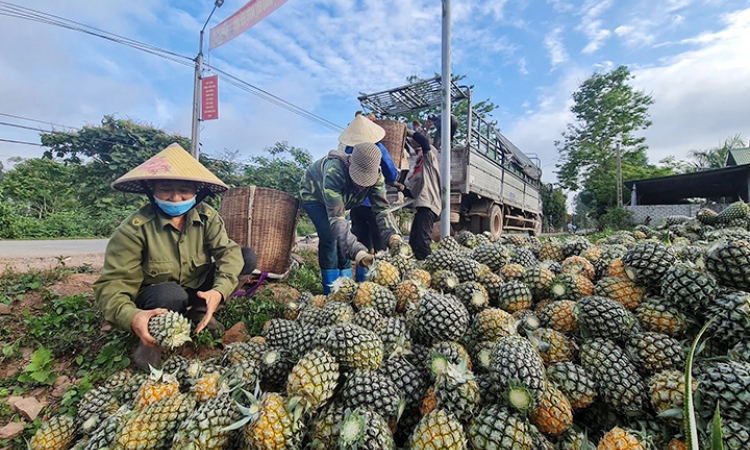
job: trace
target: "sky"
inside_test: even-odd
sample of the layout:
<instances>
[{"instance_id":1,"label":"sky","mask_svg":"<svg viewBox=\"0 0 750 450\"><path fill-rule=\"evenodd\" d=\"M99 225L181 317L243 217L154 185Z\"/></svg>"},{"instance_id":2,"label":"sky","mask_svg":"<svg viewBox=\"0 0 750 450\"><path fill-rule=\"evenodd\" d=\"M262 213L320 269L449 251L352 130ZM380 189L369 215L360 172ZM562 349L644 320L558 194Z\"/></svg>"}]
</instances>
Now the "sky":
<instances>
[{"instance_id":1,"label":"sky","mask_svg":"<svg viewBox=\"0 0 750 450\"><path fill-rule=\"evenodd\" d=\"M571 120L572 93L594 72L606 72L625 64L635 77L630 84L654 98L649 111L653 125L643 132L652 164L668 156L687 160L689 151L710 148L737 134L750 138L750 0L452 0L452 71L474 87L473 98L498 105L492 116L503 133L524 152L540 157L544 182L554 182L558 153L554 144ZM403 85L410 76L429 78L441 71L441 2L430 0L291 0L242 35L204 55L209 64L344 128L360 107L357 96ZM191 133L193 68L91 35L2 14L9 2L0 0L0 139L39 143L39 131L99 124L106 114L147 124L188 137ZM65 0L25 0L22 5L193 58L198 52L200 30L214 6L211 0ZM316 159L337 146L339 133L225 82L220 79L220 119L201 123L202 152L217 157L235 152L242 161L281 141L308 149ZM9 157L41 157L43 147L0 141L0 161L8 167ZM243 6L248 0L226 0L210 19L206 32Z\"/></svg>"}]
</instances>

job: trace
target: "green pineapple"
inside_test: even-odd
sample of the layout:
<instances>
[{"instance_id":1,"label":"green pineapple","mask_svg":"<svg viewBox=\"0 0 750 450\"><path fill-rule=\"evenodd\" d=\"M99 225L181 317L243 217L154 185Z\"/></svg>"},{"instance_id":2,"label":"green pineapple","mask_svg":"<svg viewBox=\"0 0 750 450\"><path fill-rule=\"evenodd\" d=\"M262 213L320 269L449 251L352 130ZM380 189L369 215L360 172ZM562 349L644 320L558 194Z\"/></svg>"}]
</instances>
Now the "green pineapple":
<instances>
[{"instance_id":1,"label":"green pineapple","mask_svg":"<svg viewBox=\"0 0 750 450\"><path fill-rule=\"evenodd\" d=\"M683 336L688 327L686 315L663 298L661 297L651 297L645 299L634 311L636 317L644 330L663 333L673 337L679 337Z\"/></svg>"},{"instance_id":2,"label":"green pineapple","mask_svg":"<svg viewBox=\"0 0 750 450\"><path fill-rule=\"evenodd\" d=\"M313 421L310 431L310 448L314 450L328 450L336 447L340 433L341 423L344 419L346 413L343 407L335 403L333 403L328 406L323 408L320 413Z\"/></svg>"},{"instance_id":3,"label":"green pineapple","mask_svg":"<svg viewBox=\"0 0 750 450\"><path fill-rule=\"evenodd\" d=\"M384 316L390 316L394 314L397 302L397 300L392 291L386 287L373 282L366 281L360 283L354 295L353 302L356 308L360 309L369 307L373 307Z\"/></svg>"},{"instance_id":4,"label":"green pineapple","mask_svg":"<svg viewBox=\"0 0 750 450\"><path fill-rule=\"evenodd\" d=\"M382 341L376 333L354 324L341 324L330 329L325 337L324 343L326 348L336 359L343 369L363 369L376 370L380 365L384 355L384 350Z\"/></svg>"},{"instance_id":5,"label":"green pineapple","mask_svg":"<svg viewBox=\"0 0 750 450\"><path fill-rule=\"evenodd\" d=\"M493 305L509 312L513 312L531 308L533 300L533 295L530 289L523 282L512 280L503 285L500 289L496 298L491 299Z\"/></svg>"},{"instance_id":6,"label":"green pineapple","mask_svg":"<svg viewBox=\"0 0 750 450\"><path fill-rule=\"evenodd\" d=\"M750 407L750 363L728 361L730 362L720 362L711 364L701 372L698 378L702 395L711 415L718 401L722 420L729 419L747 421L747 413Z\"/></svg>"},{"instance_id":7,"label":"green pineapple","mask_svg":"<svg viewBox=\"0 0 750 450\"><path fill-rule=\"evenodd\" d=\"M345 375L345 380L342 384L340 398L344 407L349 409L368 408L382 415L389 423L398 421L405 406L405 402L398 387L390 378L372 370L354 370Z\"/></svg>"},{"instance_id":8,"label":"green pineapple","mask_svg":"<svg viewBox=\"0 0 750 450\"><path fill-rule=\"evenodd\" d=\"M363 408L359 408L346 413L341 423L340 428L337 448L344 450L350 449L355 450L359 449L366 450L384 450L395 449L395 445L391 431L386 422L381 415L368 409Z\"/></svg>"},{"instance_id":9,"label":"green pineapple","mask_svg":"<svg viewBox=\"0 0 750 450\"><path fill-rule=\"evenodd\" d=\"M581 335L585 338L594 337L616 340L625 338L633 332L637 330L638 325L634 315L625 309L623 305L617 302L604 297L590 296L579 301L575 306L574 313L577 319Z\"/></svg>"},{"instance_id":10,"label":"green pineapple","mask_svg":"<svg viewBox=\"0 0 750 450\"><path fill-rule=\"evenodd\" d=\"M411 346L411 339L409 326L404 319L397 317L388 317L382 322L378 332L384 346L385 355L389 355L397 349L402 348L407 351Z\"/></svg>"},{"instance_id":11,"label":"green pineapple","mask_svg":"<svg viewBox=\"0 0 750 450\"><path fill-rule=\"evenodd\" d=\"M551 294L550 290L555 275L548 268L540 265L527 269L522 281L530 290L535 300L539 301L548 298Z\"/></svg>"},{"instance_id":12,"label":"green pineapple","mask_svg":"<svg viewBox=\"0 0 750 450\"><path fill-rule=\"evenodd\" d=\"M351 323L362 327L374 332L378 333L383 324L385 317L374 308L368 307L359 310L352 319Z\"/></svg>"},{"instance_id":13,"label":"green pineapple","mask_svg":"<svg viewBox=\"0 0 750 450\"><path fill-rule=\"evenodd\" d=\"M429 380L425 370L413 364L405 357L399 354L393 354L384 361L382 366L378 369L378 373L391 380L397 387L402 397L405 401L405 409L411 410L420 405L423 394L428 385Z\"/></svg>"},{"instance_id":14,"label":"green pineapple","mask_svg":"<svg viewBox=\"0 0 750 450\"><path fill-rule=\"evenodd\" d=\"M86 450L109 450L113 443L115 437L124 423L132 416L132 409L127 405L123 405L113 414L102 421L93 433L84 448Z\"/></svg>"},{"instance_id":15,"label":"green pineapple","mask_svg":"<svg viewBox=\"0 0 750 450\"><path fill-rule=\"evenodd\" d=\"M653 241L647 241L640 244L636 244L629 249L622 258L622 263L626 273L629 278L644 287L658 286L662 278L667 271L677 260L676 254L671 246Z\"/></svg>"},{"instance_id":16,"label":"green pineapple","mask_svg":"<svg viewBox=\"0 0 750 450\"><path fill-rule=\"evenodd\" d=\"M271 348L266 353L260 362L260 378L262 385L266 391L284 392L289 372L290 372L294 365L293 357L289 350L281 348Z\"/></svg>"},{"instance_id":17,"label":"green pineapple","mask_svg":"<svg viewBox=\"0 0 750 450\"><path fill-rule=\"evenodd\" d=\"M742 291L733 291L725 290L720 293L707 308L707 316L717 318L708 330L717 340L729 346L732 346L740 342L746 341L750 335L750 293Z\"/></svg>"},{"instance_id":18,"label":"green pineapple","mask_svg":"<svg viewBox=\"0 0 750 450\"><path fill-rule=\"evenodd\" d=\"M671 409L682 409L684 403L685 383L685 374L680 370L664 370L653 375L648 382L650 402L655 412L659 414ZM692 390L695 391L696 384L694 380Z\"/></svg>"},{"instance_id":19,"label":"green pineapple","mask_svg":"<svg viewBox=\"0 0 750 450\"><path fill-rule=\"evenodd\" d=\"M458 278L460 282L475 281L479 279L480 273L480 263L472 259L466 258L458 258L451 268Z\"/></svg>"},{"instance_id":20,"label":"green pineapple","mask_svg":"<svg viewBox=\"0 0 750 450\"><path fill-rule=\"evenodd\" d=\"M546 371L546 375L548 380L559 388L569 401L573 409L578 409L585 408L593 403L597 396L596 383L592 375L581 366L572 362L561 362L549 366Z\"/></svg>"},{"instance_id":21,"label":"green pineapple","mask_svg":"<svg viewBox=\"0 0 750 450\"><path fill-rule=\"evenodd\" d=\"M103 421L119 409L120 405L111 389L103 386L96 387L88 391L82 398L77 408L76 419L80 425L81 431L85 434L91 434L99 425Z\"/></svg>"},{"instance_id":22,"label":"green pineapple","mask_svg":"<svg viewBox=\"0 0 750 450\"><path fill-rule=\"evenodd\" d=\"M476 247L472 254L472 258L478 262L487 265L493 272L498 270L503 266L508 263L510 256L508 249L504 246L493 244L484 244Z\"/></svg>"},{"instance_id":23,"label":"green pineapple","mask_svg":"<svg viewBox=\"0 0 750 450\"><path fill-rule=\"evenodd\" d=\"M191 329L190 321L185 317L174 311L169 311L151 317L148 323L148 328L149 332L156 340L158 345L169 349L173 349L179 347L185 343L191 341L190 335Z\"/></svg>"},{"instance_id":24,"label":"green pineapple","mask_svg":"<svg viewBox=\"0 0 750 450\"><path fill-rule=\"evenodd\" d=\"M468 309L469 314L474 315L489 305L489 298L488 293L484 286L478 282L474 281L468 281L459 284L455 289L453 293L464 305Z\"/></svg>"},{"instance_id":25,"label":"green pineapple","mask_svg":"<svg viewBox=\"0 0 750 450\"><path fill-rule=\"evenodd\" d=\"M172 449L220 450L228 447L234 431L225 429L240 420L243 415L231 395L231 390L224 390L216 396L208 400L190 413L185 420L180 423L172 442Z\"/></svg>"},{"instance_id":26,"label":"green pineapple","mask_svg":"<svg viewBox=\"0 0 750 450\"><path fill-rule=\"evenodd\" d=\"M492 350L490 372L499 392L506 398L512 406L523 412L533 409L544 393L545 373L543 361L530 341L518 335L512 335L498 339Z\"/></svg>"},{"instance_id":27,"label":"green pineapple","mask_svg":"<svg viewBox=\"0 0 750 450\"><path fill-rule=\"evenodd\" d=\"M505 449L522 450L535 448L531 426L525 418L504 406L496 405L490 405L482 408L467 428L467 435L472 448L478 450Z\"/></svg>"},{"instance_id":28,"label":"green pineapple","mask_svg":"<svg viewBox=\"0 0 750 450\"><path fill-rule=\"evenodd\" d=\"M468 328L470 316L465 306L459 300L431 291L426 291L414 316L415 328L423 336L432 341L457 340L461 338Z\"/></svg>"},{"instance_id":29,"label":"green pineapple","mask_svg":"<svg viewBox=\"0 0 750 450\"><path fill-rule=\"evenodd\" d=\"M561 240L555 239L546 239L542 244L539 255L539 259L542 261L549 260L557 262L561 262L565 259L564 255L563 244Z\"/></svg>"},{"instance_id":30,"label":"green pineapple","mask_svg":"<svg viewBox=\"0 0 750 450\"><path fill-rule=\"evenodd\" d=\"M452 270L453 267L458 258L457 249L456 251L438 248L425 258L423 264L423 268L429 272L434 274L436 272L442 270Z\"/></svg>"},{"instance_id":31,"label":"green pineapple","mask_svg":"<svg viewBox=\"0 0 750 450\"><path fill-rule=\"evenodd\" d=\"M708 208L701 208L696 214L696 219L705 225L715 225L718 217L718 213Z\"/></svg>"},{"instance_id":32,"label":"green pineapple","mask_svg":"<svg viewBox=\"0 0 750 450\"><path fill-rule=\"evenodd\" d=\"M432 288L439 292L447 293L451 293L459 283L459 279L453 271L449 270L437 270L432 275Z\"/></svg>"},{"instance_id":33,"label":"green pineapple","mask_svg":"<svg viewBox=\"0 0 750 450\"><path fill-rule=\"evenodd\" d=\"M263 325L262 335L269 347L289 349L293 339L300 331L300 324L296 321L278 318L272 318Z\"/></svg>"},{"instance_id":34,"label":"green pineapple","mask_svg":"<svg viewBox=\"0 0 750 450\"><path fill-rule=\"evenodd\" d=\"M573 361L576 351L575 343L563 334L550 328L539 328L531 332L531 336L546 367L556 363L565 362Z\"/></svg>"},{"instance_id":35,"label":"green pineapple","mask_svg":"<svg viewBox=\"0 0 750 450\"><path fill-rule=\"evenodd\" d=\"M705 262L707 270L716 277L722 285L746 291L750 291L750 242L744 240L737 239L733 240L722 240L714 243L707 249Z\"/></svg>"},{"instance_id":36,"label":"green pineapple","mask_svg":"<svg viewBox=\"0 0 750 450\"><path fill-rule=\"evenodd\" d=\"M750 207L744 201L740 200L733 203L728 206L717 215L716 219L716 223L725 224L729 223L735 220L742 219L746 219L750 217Z\"/></svg>"},{"instance_id":37,"label":"green pineapple","mask_svg":"<svg viewBox=\"0 0 750 450\"><path fill-rule=\"evenodd\" d=\"M667 270L661 283L661 294L669 303L684 312L691 313L702 310L712 301L718 291L718 284L716 279L704 270L692 264L677 263Z\"/></svg>"},{"instance_id":38,"label":"green pineapple","mask_svg":"<svg viewBox=\"0 0 750 450\"><path fill-rule=\"evenodd\" d=\"M675 339L664 334L653 332L642 332L631 335L626 346L626 352L633 363L643 372L650 374L670 369L679 370L684 367L686 355L681 343Z\"/></svg>"},{"instance_id":39,"label":"green pineapple","mask_svg":"<svg viewBox=\"0 0 750 450\"><path fill-rule=\"evenodd\" d=\"M582 342L580 350L580 358L583 368L592 375L597 384L597 389L602 399L616 411L624 414L642 412L646 390L646 384L634 365L628 358L622 349L613 342L605 339L592 339Z\"/></svg>"},{"instance_id":40,"label":"green pineapple","mask_svg":"<svg viewBox=\"0 0 750 450\"><path fill-rule=\"evenodd\" d=\"M466 421L473 417L479 406L480 402L480 393L479 386L471 370L466 367L468 358L457 364L448 363L446 369L438 375L433 387L436 400L437 408L453 413L461 422Z\"/></svg>"},{"instance_id":41,"label":"green pineapple","mask_svg":"<svg viewBox=\"0 0 750 450\"><path fill-rule=\"evenodd\" d=\"M351 302L355 292L356 292L358 285L353 279L349 277L341 276L334 280L330 287L330 292L328 295L329 299L336 302L347 303Z\"/></svg>"}]
</instances>

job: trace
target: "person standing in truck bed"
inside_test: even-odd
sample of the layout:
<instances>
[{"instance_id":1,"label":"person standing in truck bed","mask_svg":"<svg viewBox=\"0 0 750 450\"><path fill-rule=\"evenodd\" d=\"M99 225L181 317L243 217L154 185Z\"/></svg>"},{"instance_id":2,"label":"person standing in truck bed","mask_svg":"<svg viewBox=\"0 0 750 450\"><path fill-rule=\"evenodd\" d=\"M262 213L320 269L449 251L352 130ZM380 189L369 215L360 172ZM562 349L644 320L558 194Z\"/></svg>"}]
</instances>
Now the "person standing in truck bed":
<instances>
[{"instance_id":1,"label":"person standing in truck bed","mask_svg":"<svg viewBox=\"0 0 750 450\"><path fill-rule=\"evenodd\" d=\"M419 132L408 130L407 135L416 143L415 148L417 159L413 169L406 179L405 195L410 196L415 200L414 205L416 210L410 233L409 243L417 260L423 260L431 254L430 244L433 226L442 211L442 198L440 192L440 176L436 149L430 145L428 138Z\"/></svg>"}]
</instances>

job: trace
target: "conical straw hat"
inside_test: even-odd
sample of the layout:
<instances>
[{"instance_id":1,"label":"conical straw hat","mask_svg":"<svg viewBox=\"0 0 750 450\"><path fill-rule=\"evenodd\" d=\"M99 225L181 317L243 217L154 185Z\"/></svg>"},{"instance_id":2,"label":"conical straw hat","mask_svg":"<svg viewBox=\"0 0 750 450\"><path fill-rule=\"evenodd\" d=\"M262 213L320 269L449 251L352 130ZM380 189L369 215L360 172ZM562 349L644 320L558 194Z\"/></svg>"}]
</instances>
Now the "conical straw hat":
<instances>
[{"instance_id":1,"label":"conical straw hat","mask_svg":"<svg viewBox=\"0 0 750 450\"><path fill-rule=\"evenodd\" d=\"M147 189L141 181L166 180L190 181L198 183L197 191L207 189L213 193L225 192L229 187L194 158L183 148L178 143L174 143L116 180L110 185L114 189L125 192L147 194Z\"/></svg>"},{"instance_id":2,"label":"conical straw hat","mask_svg":"<svg viewBox=\"0 0 750 450\"><path fill-rule=\"evenodd\" d=\"M347 146L352 146L364 142L376 143L381 141L386 135L386 131L380 126L376 124L361 114L357 114L354 119L341 134L339 137L339 142Z\"/></svg>"}]
</instances>

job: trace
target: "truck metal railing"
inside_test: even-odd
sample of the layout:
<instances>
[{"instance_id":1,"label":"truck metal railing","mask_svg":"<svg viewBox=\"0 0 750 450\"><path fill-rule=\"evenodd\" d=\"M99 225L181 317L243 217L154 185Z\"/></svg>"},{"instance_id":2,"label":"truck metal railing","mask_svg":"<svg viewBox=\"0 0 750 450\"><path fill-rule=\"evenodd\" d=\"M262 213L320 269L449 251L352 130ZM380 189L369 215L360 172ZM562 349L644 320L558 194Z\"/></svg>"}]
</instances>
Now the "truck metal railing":
<instances>
[{"instance_id":1,"label":"truck metal railing","mask_svg":"<svg viewBox=\"0 0 750 450\"><path fill-rule=\"evenodd\" d=\"M425 108L440 105L442 101L442 80L440 76L416 83L402 86L375 93L360 95L358 99L363 108L383 116L392 116L396 117L400 114ZM452 101L468 98L466 93L455 82L451 82L451 93Z\"/></svg>"}]
</instances>

